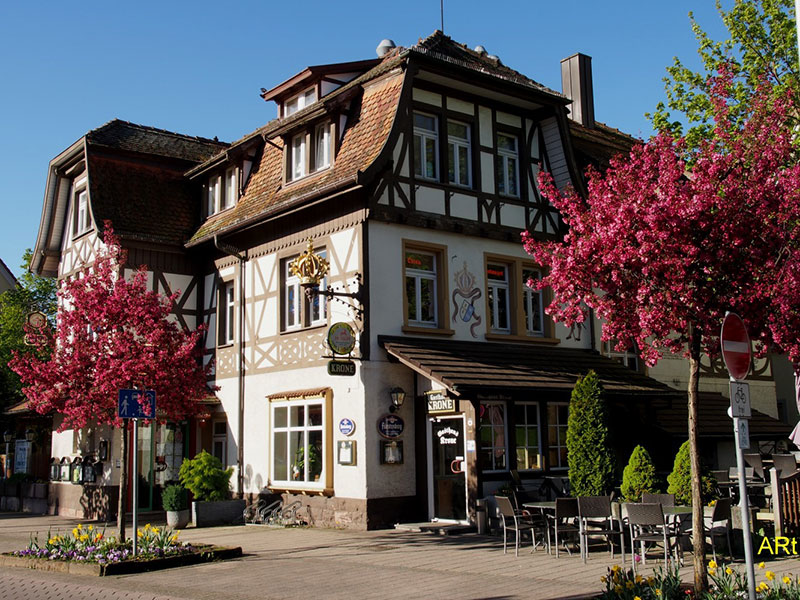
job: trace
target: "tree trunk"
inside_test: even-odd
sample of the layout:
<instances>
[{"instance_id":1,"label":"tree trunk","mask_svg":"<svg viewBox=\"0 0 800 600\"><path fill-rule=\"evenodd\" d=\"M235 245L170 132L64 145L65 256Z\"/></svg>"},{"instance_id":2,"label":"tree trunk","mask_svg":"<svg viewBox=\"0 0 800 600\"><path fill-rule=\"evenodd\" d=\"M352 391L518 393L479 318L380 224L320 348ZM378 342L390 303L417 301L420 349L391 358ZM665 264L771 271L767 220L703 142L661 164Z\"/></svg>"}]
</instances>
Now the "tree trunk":
<instances>
[{"instance_id":1,"label":"tree trunk","mask_svg":"<svg viewBox=\"0 0 800 600\"><path fill-rule=\"evenodd\" d=\"M691 468L692 524L692 540L694 559L694 575L695 591L698 595L708 587L708 581L705 560L705 539L701 485L701 473L697 434L698 397L699 389L699 373L702 332L696 328L692 328L690 343L690 371L688 391L688 421Z\"/></svg>"},{"instance_id":2,"label":"tree trunk","mask_svg":"<svg viewBox=\"0 0 800 600\"><path fill-rule=\"evenodd\" d=\"M121 446L121 462L119 491L118 514L117 522L120 542L126 541L126 520L125 522L127 504L128 460L129 449L128 420L125 420L123 425L120 430L122 435Z\"/></svg>"}]
</instances>

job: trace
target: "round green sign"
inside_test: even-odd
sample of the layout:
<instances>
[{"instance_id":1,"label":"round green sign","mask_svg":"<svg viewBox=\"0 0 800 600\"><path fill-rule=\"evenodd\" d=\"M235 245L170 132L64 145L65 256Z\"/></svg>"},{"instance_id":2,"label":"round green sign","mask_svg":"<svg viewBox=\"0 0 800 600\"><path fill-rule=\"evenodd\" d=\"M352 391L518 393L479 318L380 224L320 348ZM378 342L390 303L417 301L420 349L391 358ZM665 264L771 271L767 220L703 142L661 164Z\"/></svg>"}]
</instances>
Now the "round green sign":
<instances>
[{"instance_id":1,"label":"round green sign","mask_svg":"<svg viewBox=\"0 0 800 600\"><path fill-rule=\"evenodd\" d=\"M354 329L347 323L339 322L333 324L329 329L327 337L329 346L334 354L342 355L346 355L351 353L355 346L356 339Z\"/></svg>"}]
</instances>

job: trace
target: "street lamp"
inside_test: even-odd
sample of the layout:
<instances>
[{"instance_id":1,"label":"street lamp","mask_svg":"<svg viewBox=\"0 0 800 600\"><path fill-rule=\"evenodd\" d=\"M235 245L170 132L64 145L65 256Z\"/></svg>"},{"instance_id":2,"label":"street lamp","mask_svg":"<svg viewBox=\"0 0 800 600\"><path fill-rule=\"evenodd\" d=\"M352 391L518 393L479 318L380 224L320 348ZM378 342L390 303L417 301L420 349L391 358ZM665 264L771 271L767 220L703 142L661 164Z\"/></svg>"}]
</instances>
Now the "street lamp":
<instances>
[{"instance_id":1,"label":"street lamp","mask_svg":"<svg viewBox=\"0 0 800 600\"><path fill-rule=\"evenodd\" d=\"M402 406L404 402L406 393L401 387L395 387L390 390L391 405L389 410L393 413L399 410Z\"/></svg>"},{"instance_id":2,"label":"street lamp","mask_svg":"<svg viewBox=\"0 0 800 600\"><path fill-rule=\"evenodd\" d=\"M299 284L305 291L306 296L310 300L317 296L322 296L329 299L351 298L355 304L347 304L356 311L356 318L363 319L362 290L362 285L360 272L355 274L358 287L356 292L338 292L331 289L319 290L320 283L329 271L330 266L328 260L314 252L313 240L309 237L306 250L289 264L291 274L299 278Z\"/></svg>"},{"instance_id":3,"label":"street lamp","mask_svg":"<svg viewBox=\"0 0 800 600\"><path fill-rule=\"evenodd\" d=\"M28 428L25 432L25 437L26 441L31 442L33 442L35 438L35 430L32 428Z\"/></svg>"}]
</instances>

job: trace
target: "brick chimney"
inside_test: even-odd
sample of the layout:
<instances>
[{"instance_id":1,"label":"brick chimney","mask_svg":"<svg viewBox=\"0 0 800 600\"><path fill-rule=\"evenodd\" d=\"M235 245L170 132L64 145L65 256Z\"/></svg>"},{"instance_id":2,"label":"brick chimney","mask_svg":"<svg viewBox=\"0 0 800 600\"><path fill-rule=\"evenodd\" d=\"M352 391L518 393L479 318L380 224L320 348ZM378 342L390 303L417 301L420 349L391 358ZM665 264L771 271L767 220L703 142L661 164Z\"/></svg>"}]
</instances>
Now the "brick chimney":
<instances>
[{"instance_id":1,"label":"brick chimney","mask_svg":"<svg viewBox=\"0 0 800 600\"><path fill-rule=\"evenodd\" d=\"M588 128L594 128L595 123L594 112L591 57L580 53L577 53L561 61L562 91L564 95L571 99L573 103L569 106L571 119Z\"/></svg>"}]
</instances>

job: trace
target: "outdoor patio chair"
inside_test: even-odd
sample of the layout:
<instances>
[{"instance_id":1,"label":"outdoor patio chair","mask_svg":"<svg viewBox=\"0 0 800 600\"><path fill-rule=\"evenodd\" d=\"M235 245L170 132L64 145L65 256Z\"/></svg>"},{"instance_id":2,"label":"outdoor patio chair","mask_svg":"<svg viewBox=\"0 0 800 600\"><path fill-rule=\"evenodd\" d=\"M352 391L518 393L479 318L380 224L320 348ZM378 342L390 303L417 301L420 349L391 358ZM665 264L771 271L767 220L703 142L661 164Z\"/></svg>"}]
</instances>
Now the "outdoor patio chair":
<instances>
[{"instance_id":1,"label":"outdoor patio chair","mask_svg":"<svg viewBox=\"0 0 800 600\"><path fill-rule=\"evenodd\" d=\"M610 496L589 496L578 498L578 504L580 531L581 547L584 563L588 558L588 537L593 536L600 536L605 537L609 545L612 559L614 555L613 537L619 538L623 564L625 559L624 536L622 524L614 519Z\"/></svg>"},{"instance_id":2,"label":"outdoor patio chair","mask_svg":"<svg viewBox=\"0 0 800 600\"><path fill-rule=\"evenodd\" d=\"M713 560L716 561L716 538L723 535L726 537L728 554L732 559L732 549L730 537L731 519L731 508L732 502L731 498L722 498L717 500L714 506L710 517L704 517L704 525L705 537L711 540ZM690 527L686 534L691 536L692 530Z\"/></svg>"},{"instance_id":3,"label":"outdoor patio chair","mask_svg":"<svg viewBox=\"0 0 800 600\"><path fill-rule=\"evenodd\" d=\"M797 465L795 457L793 454L773 454L772 457L774 467L780 472L778 477L787 477L797 470Z\"/></svg>"},{"instance_id":4,"label":"outdoor patio chair","mask_svg":"<svg viewBox=\"0 0 800 600\"><path fill-rule=\"evenodd\" d=\"M666 493L650 493L644 492L642 495L641 503L651 504L656 503L662 506L675 506L675 495Z\"/></svg>"},{"instance_id":5,"label":"outdoor patio chair","mask_svg":"<svg viewBox=\"0 0 800 600\"><path fill-rule=\"evenodd\" d=\"M663 544L665 565L667 569L670 549L674 547L677 549L680 533L674 530L667 524L662 505L658 503L630 503L623 506L626 513L629 526L632 546L631 553L634 576L636 572L636 542L640 542L640 553L642 564L646 564L646 543Z\"/></svg>"},{"instance_id":6,"label":"outdoor patio chair","mask_svg":"<svg viewBox=\"0 0 800 600\"><path fill-rule=\"evenodd\" d=\"M565 536L572 535L579 540L580 528L577 521L579 515L578 510L578 501L574 498L557 498L555 501L555 509L554 514L548 516L552 528L554 533L555 555L557 559L559 555L559 540L564 544L564 548L571 556L571 552L567 546ZM550 536L548 528L547 536L549 545Z\"/></svg>"},{"instance_id":7,"label":"outdoor patio chair","mask_svg":"<svg viewBox=\"0 0 800 600\"><path fill-rule=\"evenodd\" d=\"M753 467L745 466L745 476L746 480L753 480L755 473L755 471ZM729 478L732 482L738 480L738 471L737 467L729 467Z\"/></svg>"},{"instance_id":8,"label":"outdoor patio chair","mask_svg":"<svg viewBox=\"0 0 800 600\"><path fill-rule=\"evenodd\" d=\"M746 465L753 468L754 476L762 480L765 480L765 471L762 458L760 453L745 453L743 456Z\"/></svg>"},{"instance_id":9,"label":"outdoor patio chair","mask_svg":"<svg viewBox=\"0 0 800 600\"><path fill-rule=\"evenodd\" d=\"M504 554L507 554L507 537L509 531L515 531L515 556L518 556L521 534L526 531L530 532L532 540L532 553L535 549L536 544L535 535L535 531L538 525L531 515L515 510L509 498L505 496L495 496L496 503L503 523L503 544Z\"/></svg>"}]
</instances>

